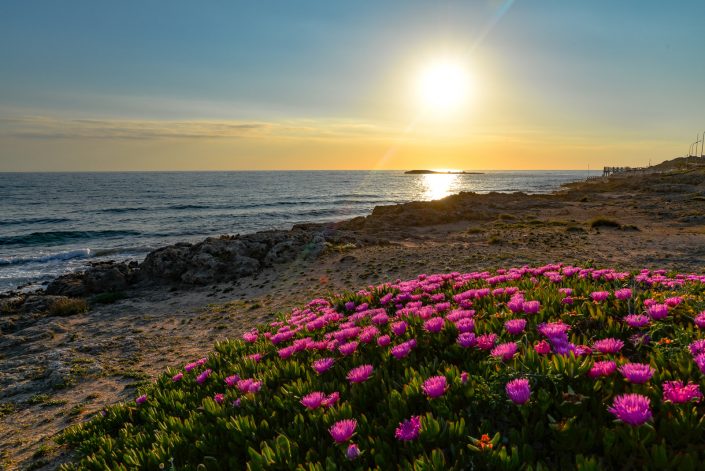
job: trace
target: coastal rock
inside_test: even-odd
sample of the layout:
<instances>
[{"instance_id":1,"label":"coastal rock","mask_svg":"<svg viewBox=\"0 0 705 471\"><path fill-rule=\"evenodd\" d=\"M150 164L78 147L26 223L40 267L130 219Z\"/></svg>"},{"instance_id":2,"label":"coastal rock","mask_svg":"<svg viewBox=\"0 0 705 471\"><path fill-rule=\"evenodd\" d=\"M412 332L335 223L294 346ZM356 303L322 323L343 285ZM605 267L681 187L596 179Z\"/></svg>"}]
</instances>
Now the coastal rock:
<instances>
[{"instance_id":1,"label":"coastal rock","mask_svg":"<svg viewBox=\"0 0 705 471\"><path fill-rule=\"evenodd\" d=\"M213 282L233 280L256 273L264 266L289 262L297 257L319 254L326 242L322 236L316 236L306 231L265 231L243 236L224 236L217 238L208 238L196 244L179 244L163 248L150 253L140 267L140 277L144 280L163 280L191 284L205 284Z\"/></svg>"},{"instance_id":2,"label":"coastal rock","mask_svg":"<svg viewBox=\"0 0 705 471\"><path fill-rule=\"evenodd\" d=\"M52 281L46 288L46 294L53 295L60 295L70 297L80 297L107 292L118 292L126 289L135 279L137 268L135 263L117 263L113 261L94 263L88 270L80 273L73 273L61 276Z\"/></svg>"}]
</instances>

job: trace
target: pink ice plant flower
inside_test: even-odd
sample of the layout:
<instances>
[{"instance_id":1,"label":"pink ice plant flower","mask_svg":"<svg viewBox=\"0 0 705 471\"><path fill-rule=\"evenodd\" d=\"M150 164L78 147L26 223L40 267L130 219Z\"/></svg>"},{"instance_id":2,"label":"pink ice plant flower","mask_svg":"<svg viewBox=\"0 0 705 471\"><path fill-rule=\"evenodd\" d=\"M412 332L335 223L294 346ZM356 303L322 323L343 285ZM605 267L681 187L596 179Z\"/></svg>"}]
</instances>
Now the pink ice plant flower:
<instances>
[{"instance_id":1,"label":"pink ice plant flower","mask_svg":"<svg viewBox=\"0 0 705 471\"><path fill-rule=\"evenodd\" d=\"M517 344L515 342L501 343L491 350L491 356L502 359L502 361L508 361L512 359L516 353L518 348Z\"/></svg>"},{"instance_id":2,"label":"pink ice plant flower","mask_svg":"<svg viewBox=\"0 0 705 471\"><path fill-rule=\"evenodd\" d=\"M612 407L608 408L608 411L621 421L632 426L641 426L652 418L652 413L650 407L651 403L649 398L640 394L630 393L615 396Z\"/></svg>"},{"instance_id":3,"label":"pink ice plant flower","mask_svg":"<svg viewBox=\"0 0 705 471\"><path fill-rule=\"evenodd\" d=\"M408 356L416 345L416 339L412 339L401 344L395 346L390 349L390 353L397 359L400 359Z\"/></svg>"},{"instance_id":4,"label":"pink ice plant flower","mask_svg":"<svg viewBox=\"0 0 705 471\"><path fill-rule=\"evenodd\" d=\"M447 388L447 380L445 376L440 375L429 378L425 380L422 386L422 389L427 396L431 399L437 398L441 396L446 392Z\"/></svg>"},{"instance_id":5,"label":"pink ice plant flower","mask_svg":"<svg viewBox=\"0 0 705 471\"><path fill-rule=\"evenodd\" d=\"M460 376L461 382L464 386L468 381L469 379L469 375L467 372L463 371Z\"/></svg>"},{"instance_id":6,"label":"pink ice plant flower","mask_svg":"<svg viewBox=\"0 0 705 471\"><path fill-rule=\"evenodd\" d=\"M444 319L440 317L432 317L424 322L424 328L427 332L432 333L437 333L441 331L443 327L444 323Z\"/></svg>"},{"instance_id":7,"label":"pink ice plant flower","mask_svg":"<svg viewBox=\"0 0 705 471\"><path fill-rule=\"evenodd\" d=\"M664 303L668 306L671 307L675 307L682 303L684 299L680 296L674 296L676 297L672 297L665 299Z\"/></svg>"},{"instance_id":8,"label":"pink ice plant flower","mask_svg":"<svg viewBox=\"0 0 705 471\"><path fill-rule=\"evenodd\" d=\"M374 369L372 365L367 364L351 369L348 373L346 377L351 384L363 382L370 378Z\"/></svg>"},{"instance_id":9,"label":"pink ice plant flower","mask_svg":"<svg viewBox=\"0 0 705 471\"><path fill-rule=\"evenodd\" d=\"M460 333L457 338L457 343L463 348L468 348L472 347L476 345L477 341L475 334L470 332L466 332L464 333Z\"/></svg>"},{"instance_id":10,"label":"pink ice plant flower","mask_svg":"<svg viewBox=\"0 0 705 471\"><path fill-rule=\"evenodd\" d=\"M665 304L656 304L651 305L647 307L647 312L650 317L655 320L661 320L667 317L668 313L668 306Z\"/></svg>"},{"instance_id":11,"label":"pink ice plant flower","mask_svg":"<svg viewBox=\"0 0 705 471\"><path fill-rule=\"evenodd\" d=\"M406 331L407 327L407 323L404 321L399 321L392 324L391 325L391 329L394 334L394 335L399 336L403 335Z\"/></svg>"},{"instance_id":12,"label":"pink ice plant flower","mask_svg":"<svg viewBox=\"0 0 705 471\"><path fill-rule=\"evenodd\" d=\"M351 355L356 351L359 344L357 341L351 341L338 346L338 350L342 355L347 356Z\"/></svg>"},{"instance_id":13,"label":"pink ice plant flower","mask_svg":"<svg viewBox=\"0 0 705 471\"><path fill-rule=\"evenodd\" d=\"M320 391L316 391L308 394L302 397L300 403L308 409L313 410L321 406L322 402L326 399L326 394Z\"/></svg>"},{"instance_id":14,"label":"pink ice plant flower","mask_svg":"<svg viewBox=\"0 0 705 471\"><path fill-rule=\"evenodd\" d=\"M699 402L703 399L703 395L701 392L698 384L690 382L686 385L681 381L667 381L663 383L663 400L666 402L671 402L675 404L681 404L691 402Z\"/></svg>"},{"instance_id":15,"label":"pink ice plant flower","mask_svg":"<svg viewBox=\"0 0 705 471\"><path fill-rule=\"evenodd\" d=\"M346 419L335 422L330 428L329 432L334 441L339 444L343 443L347 441L352 437L355 432L357 425L356 419Z\"/></svg>"},{"instance_id":16,"label":"pink ice plant flower","mask_svg":"<svg viewBox=\"0 0 705 471\"><path fill-rule=\"evenodd\" d=\"M212 372L212 370L210 369L206 369L201 373L197 376L196 381L199 385L203 384L208 378Z\"/></svg>"},{"instance_id":17,"label":"pink ice plant flower","mask_svg":"<svg viewBox=\"0 0 705 471\"><path fill-rule=\"evenodd\" d=\"M237 382L236 385L240 392L247 394L250 393L254 393L258 392L261 388L261 382L250 378L251 379L242 379Z\"/></svg>"},{"instance_id":18,"label":"pink ice plant flower","mask_svg":"<svg viewBox=\"0 0 705 471\"><path fill-rule=\"evenodd\" d=\"M705 329L705 311L704 311L700 313L694 318L694 322L696 326L700 329Z\"/></svg>"},{"instance_id":19,"label":"pink ice plant flower","mask_svg":"<svg viewBox=\"0 0 705 471\"><path fill-rule=\"evenodd\" d=\"M377 338L377 343L380 347L384 347L388 346L391 342L391 339L389 335L382 335Z\"/></svg>"},{"instance_id":20,"label":"pink ice plant flower","mask_svg":"<svg viewBox=\"0 0 705 471\"><path fill-rule=\"evenodd\" d=\"M493 348L495 344L497 338L497 334L492 333L480 335L477 339L477 344L478 348L485 350L489 350Z\"/></svg>"},{"instance_id":21,"label":"pink ice plant flower","mask_svg":"<svg viewBox=\"0 0 705 471\"><path fill-rule=\"evenodd\" d=\"M314 361L312 365L313 369L315 370L317 374L321 374L330 369L333 365L335 361L333 358L327 357Z\"/></svg>"},{"instance_id":22,"label":"pink ice plant flower","mask_svg":"<svg viewBox=\"0 0 705 471\"><path fill-rule=\"evenodd\" d=\"M588 376L591 378L605 377L611 375L616 371L617 367L616 363L613 361L606 360L608 361L598 361L594 363L591 369L588 373Z\"/></svg>"},{"instance_id":23,"label":"pink ice plant flower","mask_svg":"<svg viewBox=\"0 0 705 471\"><path fill-rule=\"evenodd\" d=\"M180 372L178 373L172 377L172 381L175 382L176 382L180 381L183 377L184 376L183 372Z\"/></svg>"},{"instance_id":24,"label":"pink ice plant flower","mask_svg":"<svg viewBox=\"0 0 705 471\"><path fill-rule=\"evenodd\" d=\"M631 327L636 328L642 328L649 325L651 319L647 316L642 314L631 314L624 317L624 321Z\"/></svg>"},{"instance_id":25,"label":"pink ice plant flower","mask_svg":"<svg viewBox=\"0 0 705 471\"><path fill-rule=\"evenodd\" d=\"M509 381L505 386L505 390L509 399L516 404L520 405L525 403L529 401L531 392L529 383L528 379L519 378Z\"/></svg>"},{"instance_id":26,"label":"pink ice plant flower","mask_svg":"<svg viewBox=\"0 0 705 471\"><path fill-rule=\"evenodd\" d=\"M257 331L251 331L243 334L242 336L245 342L252 343L256 342L258 338L258 334Z\"/></svg>"},{"instance_id":27,"label":"pink ice plant flower","mask_svg":"<svg viewBox=\"0 0 705 471\"><path fill-rule=\"evenodd\" d=\"M550 353L551 352L551 348L549 343L545 340L541 340L541 341L535 343L534 346L534 350L540 355L546 355Z\"/></svg>"},{"instance_id":28,"label":"pink ice plant flower","mask_svg":"<svg viewBox=\"0 0 705 471\"><path fill-rule=\"evenodd\" d=\"M614 294L616 299L621 300L626 300L631 298L632 296L632 290L629 288L625 288L617 290L616 290Z\"/></svg>"},{"instance_id":29,"label":"pink ice plant flower","mask_svg":"<svg viewBox=\"0 0 705 471\"><path fill-rule=\"evenodd\" d=\"M629 363L622 365L619 369L620 373L630 382L636 384L644 384L650 380L655 370L647 364L639 363Z\"/></svg>"},{"instance_id":30,"label":"pink ice plant flower","mask_svg":"<svg viewBox=\"0 0 705 471\"><path fill-rule=\"evenodd\" d=\"M705 339L694 340L689 346L689 349L691 353L692 356L695 357L702 353L705 353Z\"/></svg>"},{"instance_id":31,"label":"pink ice plant flower","mask_svg":"<svg viewBox=\"0 0 705 471\"><path fill-rule=\"evenodd\" d=\"M595 292L590 293L590 297L593 301L597 302L601 302L607 300L611 294L607 291L597 291Z\"/></svg>"},{"instance_id":32,"label":"pink ice plant flower","mask_svg":"<svg viewBox=\"0 0 705 471\"><path fill-rule=\"evenodd\" d=\"M240 379L239 375L235 374L236 375L232 375L225 378L224 381L228 387L234 387Z\"/></svg>"},{"instance_id":33,"label":"pink ice plant flower","mask_svg":"<svg viewBox=\"0 0 705 471\"><path fill-rule=\"evenodd\" d=\"M612 338L607 338L593 342L592 349L604 354L610 354L619 352L624 346L624 342L618 339Z\"/></svg>"},{"instance_id":34,"label":"pink ice plant flower","mask_svg":"<svg viewBox=\"0 0 705 471\"><path fill-rule=\"evenodd\" d=\"M263 356L263 355L259 353L254 353L256 354L251 354L246 357L246 359L250 360L256 363L260 362Z\"/></svg>"},{"instance_id":35,"label":"pink ice plant flower","mask_svg":"<svg viewBox=\"0 0 705 471\"><path fill-rule=\"evenodd\" d=\"M225 397L223 393L216 393L213 398L214 401L218 404L222 404L224 401Z\"/></svg>"},{"instance_id":36,"label":"pink ice plant flower","mask_svg":"<svg viewBox=\"0 0 705 471\"><path fill-rule=\"evenodd\" d=\"M701 373L705 374L705 353L701 353L694 357L694 360L696 364L701 372Z\"/></svg>"},{"instance_id":37,"label":"pink ice plant flower","mask_svg":"<svg viewBox=\"0 0 705 471\"><path fill-rule=\"evenodd\" d=\"M525 328L527 323L526 319L512 319L505 322L504 326L508 333L512 335L519 335L523 332Z\"/></svg>"},{"instance_id":38,"label":"pink ice plant flower","mask_svg":"<svg viewBox=\"0 0 705 471\"><path fill-rule=\"evenodd\" d=\"M139 405L143 404L148 401L147 400L148 398L146 394L140 396L135 399L136 404Z\"/></svg>"},{"instance_id":39,"label":"pink ice plant flower","mask_svg":"<svg viewBox=\"0 0 705 471\"><path fill-rule=\"evenodd\" d=\"M340 393L338 392L333 392L324 399L321 402L321 406L328 408L330 408L331 407L337 403L340 397Z\"/></svg>"},{"instance_id":40,"label":"pink ice plant flower","mask_svg":"<svg viewBox=\"0 0 705 471\"><path fill-rule=\"evenodd\" d=\"M346 451L346 458L351 461L352 461L358 458L360 454L361 453L357 444L351 443L348 447Z\"/></svg>"},{"instance_id":41,"label":"pink ice plant flower","mask_svg":"<svg viewBox=\"0 0 705 471\"><path fill-rule=\"evenodd\" d=\"M462 318L455 322L455 325L459 332L464 333L468 332L472 332L474 329L474 320L470 318Z\"/></svg>"},{"instance_id":42,"label":"pink ice plant flower","mask_svg":"<svg viewBox=\"0 0 705 471\"><path fill-rule=\"evenodd\" d=\"M541 306L539 301L537 300L533 300L531 301L527 301L523 302L522 307L523 312L527 314L537 314L539 311Z\"/></svg>"},{"instance_id":43,"label":"pink ice plant flower","mask_svg":"<svg viewBox=\"0 0 705 471\"><path fill-rule=\"evenodd\" d=\"M413 416L409 419L401 421L395 431L395 438L400 441L412 441L418 438L420 431L421 427L420 416Z\"/></svg>"}]
</instances>

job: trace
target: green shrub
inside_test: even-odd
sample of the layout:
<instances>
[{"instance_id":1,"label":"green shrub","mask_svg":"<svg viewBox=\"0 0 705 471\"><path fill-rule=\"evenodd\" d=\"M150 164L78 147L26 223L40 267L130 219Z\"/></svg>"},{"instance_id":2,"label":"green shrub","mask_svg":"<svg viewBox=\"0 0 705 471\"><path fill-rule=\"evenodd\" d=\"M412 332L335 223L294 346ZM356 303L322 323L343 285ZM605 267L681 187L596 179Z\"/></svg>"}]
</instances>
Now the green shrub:
<instances>
[{"instance_id":1,"label":"green shrub","mask_svg":"<svg viewBox=\"0 0 705 471\"><path fill-rule=\"evenodd\" d=\"M605 217L596 217L589 221L589 226L594 229L602 227L621 228L621 223L615 220Z\"/></svg>"},{"instance_id":2,"label":"green shrub","mask_svg":"<svg viewBox=\"0 0 705 471\"><path fill-rule=\"evenodd\" d=\"M59 299L53 302L48 311L48 315L53 316L69 316L82 313L87 312L89 308L88 304L84 299L76 298L68 298L66 299Z\"/></svg>"}]
</instances>

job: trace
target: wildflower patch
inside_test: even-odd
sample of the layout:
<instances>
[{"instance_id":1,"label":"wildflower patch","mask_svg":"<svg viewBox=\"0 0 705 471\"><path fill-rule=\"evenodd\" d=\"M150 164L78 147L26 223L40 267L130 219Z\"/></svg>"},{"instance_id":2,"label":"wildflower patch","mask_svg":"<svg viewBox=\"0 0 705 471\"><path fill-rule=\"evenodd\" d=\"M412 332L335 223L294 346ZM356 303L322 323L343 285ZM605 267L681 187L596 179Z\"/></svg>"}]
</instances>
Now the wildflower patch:
<instances>
[{"instance_id":1,"label":"wildflower patch","mask_svg":"<svg viewBox=\"0 0 705 471\"><path fill-rule=\"evenodd\" d=\"M636 468L696 469L705 458L705 408L702 391L705 379L705 276L643 270L633 273L556 264L483 272L424 275L313 301L234 340L218 343L208 356L166 372L129 402L112 406L90 421L66 431L59 441L77 449L78 461L62 469L398 469L619 469L626 465Z\"/></svg>"}]
</instances>

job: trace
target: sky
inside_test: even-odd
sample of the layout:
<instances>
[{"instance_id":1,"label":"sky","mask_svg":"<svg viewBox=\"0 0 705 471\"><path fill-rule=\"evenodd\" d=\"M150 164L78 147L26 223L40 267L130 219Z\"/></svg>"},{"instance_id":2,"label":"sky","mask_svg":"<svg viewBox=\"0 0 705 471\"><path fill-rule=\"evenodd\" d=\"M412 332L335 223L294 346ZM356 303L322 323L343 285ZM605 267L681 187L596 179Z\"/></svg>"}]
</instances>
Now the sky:
<instances>
[{"instance_id":1,"label":"sky","mask_svg":"<svg viewBox=\"0 0 705 471\"><path fill-rule=\"evenodd\" d=\"M671 2L644 0L604 1L541 0L413 1L258 1L122 0L116 3L92 0L3 0L0 4L0 171L251 170L284 169L597 169L605 165L641 166L684 155L705 128L705 1L699 0ZM464 92L450 109L434 109L419 96L420 77L441 59L462 67Z\"/></svg>"}]
</instances>

